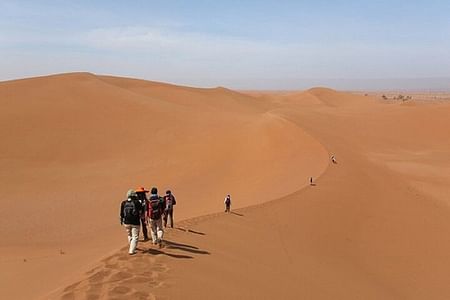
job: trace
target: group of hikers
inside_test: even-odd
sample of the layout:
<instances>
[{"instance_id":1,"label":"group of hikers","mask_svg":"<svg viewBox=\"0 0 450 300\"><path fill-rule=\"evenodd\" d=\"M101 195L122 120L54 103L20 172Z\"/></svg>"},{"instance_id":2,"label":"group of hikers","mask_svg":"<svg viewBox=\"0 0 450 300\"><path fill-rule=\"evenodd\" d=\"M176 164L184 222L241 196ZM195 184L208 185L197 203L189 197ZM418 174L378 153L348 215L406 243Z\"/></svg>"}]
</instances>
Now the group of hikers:
<instances>
[{"instance_id":1,"label":"group of hikers","mask_svg":"<svg viewBox=\"0 0 450 300\"><path fill-rule=\"evenodd\" d=\"M168 218L170 221L170 225L173 229L174 224L173 217L173 209L176 204L176 199L170 190L167 190L165 196L159 196L157 188L153 187L150 191L150 197L146 198L149 191L142 187L140 187L135 190L130 189L127 193L127 199L122 201L120 209L120 223L125 227L128 236L129 250L130 255L135 255L138 242L141 225L145 241L149 240L147 226L148 224L150 227L151 238L153 244L162 247L162 243L164 232L163 226L167 227Z\"/></svg>"},{"instance_id":2,"label":"group of hikers","mask_svg":"<svg viewBox=\"0 0 450 300\"><path fill-rule=\"evenodd\" d=\"M170 227L174 228L173 212L176 201L175 197L170 190L167 190L165 196L159 196L157 188L153 187L150 191L150 197L146 197L148 192L144 187L140 187L135 190L131 189L127 191L127 199L122 201L120 209L120 224L124 226L127 232L129 248L129 254L132 255L136 254L136 249L138 244L140 228L142 225L142 230L145 242L149 240L147 226L150 226L151 239L153 244L162 247L164 232L164 228L166 227L170 218ZM231 197L228 193L224 200L225 212L230 212L231 204Z\"/></svg>"},{"instance_id":3,"label":"group of hikers","mask_svg":"<svg viewBox=\"0 0 450 300\"><path fill-rule=\"evenodd\" d=\"M174 228L173 213L174 205L176 205L176 201L175 197L170 190L167 190L165 196L159 196L157 188L153 187L150 191L150 197L147 198L148 191L144 187L140 187L135 190L130 189L127 193L127 199L122 201L120 209L120 222L126 229L128 237L129 249L129 255L135 255L138 242L140 229L141 225L144 237L144 241L149 241L147 225L150 225L151 238L153 244L162 247L164 232L163 226L166 227L169 219L171 228ZM225 212L230 214L231 202L231 197L229 193L224 200ZM332 154L331 159L332 163L337 164L336 156ZM311 176L310 178L310 185L315 185Z\"/></svg>"}]
</instances>

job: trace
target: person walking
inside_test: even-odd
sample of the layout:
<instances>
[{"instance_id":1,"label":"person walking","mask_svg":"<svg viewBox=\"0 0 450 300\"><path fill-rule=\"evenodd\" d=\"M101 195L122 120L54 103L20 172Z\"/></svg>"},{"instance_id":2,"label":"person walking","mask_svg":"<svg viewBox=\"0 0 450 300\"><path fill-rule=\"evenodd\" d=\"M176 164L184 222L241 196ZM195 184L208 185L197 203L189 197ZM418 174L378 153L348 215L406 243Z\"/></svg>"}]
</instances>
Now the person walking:
<instances>
[{"instance_id":1,"label":"person walking","mask_svg":"<svg viewBox=\"0 0 450 300\"><path fill-rule=\"evenodd\" d=\"M147 213L149 220L151 231L152 243L155 245L159 245L160 249L162 246L162 241L164 233L162 221L162 216L164 212L164 199L158 195L157 187L153 187L151 190L151 195L149 199L149 204Z\"/></svg>"},{"instance_id":2,"label":"person walking","mask_svg":"<svg viewBox=\"0 0 450 300\"><path fill-rule=\"evenodd\" d=\"M337 161L335 155L332 155L331 157L331 161L335 164L337 164Z\"/></svg>"},{"instance_id":3,"label":"person walking","mask_svg":"<svg viewBox=\"0 0 450 300\"><path fill-rule=\"evenodd\" d=\"M139 234L140 226L140 217L142 213L142 206L140 202L137 198L137 193L133 190L129 190L127 193L127 200L122 201L120 209L120 222L125 228L127 232L129 247L128 255L132 255L136 254L136 250L138 243Z\"/></svg>"},{"instance_id":4,"label":"person walking","mask_svg":"<svg viewBox=\"0 0 450 300\"><path fill-rule=\"evenodd\" d=\"M144 238L144 242L149 240L147 226L147 215L146 213L148 205L148 200L146 195L149 191L147 190L143 187L138 187L135 192L136 192L138 200L140 201L143 209L142 211L141 218L141 225Z\"/></svg>"},{"instance_id":5,"label":"person walking","mask_svg":"<svg viewBox=\"0 0 450 300\"><path fill-rule=\"evenodd\" d=\"M170 218L170 223L172 229L174 225L173 218L173 206L176 205L176 200L174 196L170 190L167 190L164 199L165 204L164 223L164 227L167 227L167 223L169 216Z\"/></svg>"},{"instance_id":6,"label":"person walking","mask_svg":"<svg viewBox=\"0 0 450 300\"><path fill-rule=\"evenodd\" d=\"M231 197L229 193L225 198L224 202L225 206L225 212L230 212L231 202Z\"/></svg>"}]
</instances>

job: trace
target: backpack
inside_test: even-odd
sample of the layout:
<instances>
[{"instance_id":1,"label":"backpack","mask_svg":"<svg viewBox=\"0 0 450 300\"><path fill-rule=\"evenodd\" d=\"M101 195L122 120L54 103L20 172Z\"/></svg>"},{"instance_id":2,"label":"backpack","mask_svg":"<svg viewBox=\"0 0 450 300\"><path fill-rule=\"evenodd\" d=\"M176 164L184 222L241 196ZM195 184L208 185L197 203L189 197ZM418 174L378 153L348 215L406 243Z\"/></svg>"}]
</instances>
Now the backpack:
<instances>
[{"instance_id":1,"label":"backpack","mask_svg":"<svg viewBox=\"0 0 450 300\"><path fill-rule=\"evenodd\" d=\"M169 196L165 196L165 200L166 206L165 208L169 210L173 209L173 205L175 205L176 204L175 199L172 195L167 195Z\"/></svg>"},{"instance_id":2,"label":"backpack","mask_svg":"<svg viewBox=\"0 0 450 300\"><path fill-rule=\"evenodd\" d=\"M152 199L154 200L150 200L150 217L151 219L156 220L160 218L161 217L160 200L161 199Z\"/></svg>"},{"instance_id":3,"label":"backpack","mask_svg":"<svg viewBox=\"0 0 450 300\"><path fill-rule=\"evenodd\" d=\"M136 210L136 205L133 200L131 201L126 201L124 205L123 212L124 210L124 218L127 220L129 220L133 218L138 217L139 213L137 209Z\"/></svg>"}]
</instances>

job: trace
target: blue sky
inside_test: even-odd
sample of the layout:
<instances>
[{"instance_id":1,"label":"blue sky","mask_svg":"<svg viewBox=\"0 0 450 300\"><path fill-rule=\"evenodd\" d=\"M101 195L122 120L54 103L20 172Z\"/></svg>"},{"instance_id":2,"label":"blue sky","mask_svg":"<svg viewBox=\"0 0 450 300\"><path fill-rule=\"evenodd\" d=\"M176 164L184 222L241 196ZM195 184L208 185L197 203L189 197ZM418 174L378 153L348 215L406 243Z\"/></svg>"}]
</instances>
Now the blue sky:
<instances>
[{"instance_id":1,"label":"blue sky","mask_svg":"<svg viewBox=\"0 0 450 300\"><path fill-rule=\"evenodd\" d=\"M219 86L241 89L299 89L317 85L324 85L344 89L409 88L413 87L430 88L450 87L450 37L450 1L244 1L0 1L0 80L55 73L79 71L126 76L204 87Z\"/></svg>"}]
</instances>

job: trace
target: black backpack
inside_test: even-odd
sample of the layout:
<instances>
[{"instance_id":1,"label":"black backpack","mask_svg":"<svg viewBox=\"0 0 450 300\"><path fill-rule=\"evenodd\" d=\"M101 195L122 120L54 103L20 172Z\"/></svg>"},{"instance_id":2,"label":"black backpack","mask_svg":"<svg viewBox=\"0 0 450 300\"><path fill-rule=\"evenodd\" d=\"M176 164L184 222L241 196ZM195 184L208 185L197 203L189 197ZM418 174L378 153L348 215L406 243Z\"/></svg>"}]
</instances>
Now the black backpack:
<instances>
[{"instance_id":1,"label":"black backpack","mask_svg":"<svg viewBox=\"0 0 450 300\"><path fill-rule=\"evenodd\" d=\"M151 208L150 218L154 220L158 220L161 216L161 207L160 209L161 204L160 204L161 202L159 198L157 199L153 199L149 201L150 203L150 210Z\"/></svg>"},{"instance_id":2,"label":"black backpack","mask_svg":"<svg viewBox=\"0 0 450 300\"><path fill-rule=\"evenodd\" d=\"M135 218L139 216L139 213L136 207L136 205L134 201L133 200L131 201L126 201L124 205L123 212L124 210L124 217L127 221L128 220Z\"/></svg>"}]
</instances>

